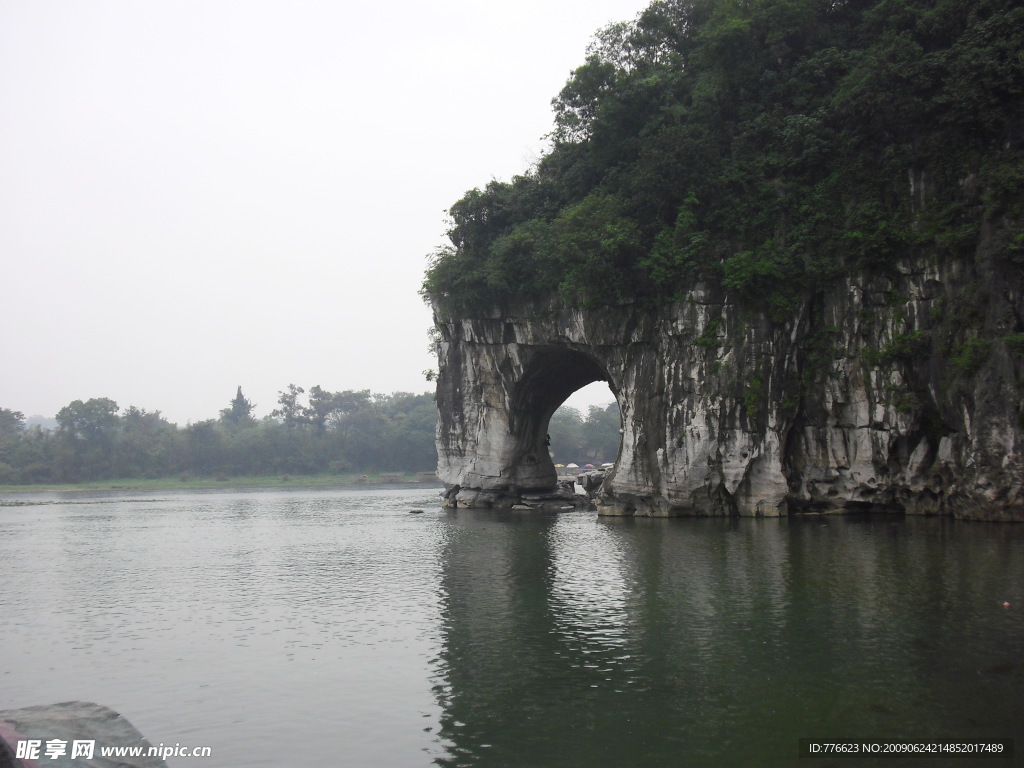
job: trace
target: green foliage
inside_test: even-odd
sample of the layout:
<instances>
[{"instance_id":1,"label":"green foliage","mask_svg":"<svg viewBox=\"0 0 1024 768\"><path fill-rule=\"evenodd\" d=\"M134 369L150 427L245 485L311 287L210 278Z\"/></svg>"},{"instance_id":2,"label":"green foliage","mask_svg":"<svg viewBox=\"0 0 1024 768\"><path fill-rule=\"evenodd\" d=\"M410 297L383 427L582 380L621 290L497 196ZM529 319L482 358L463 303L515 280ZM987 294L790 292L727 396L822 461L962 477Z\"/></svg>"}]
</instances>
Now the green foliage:
<instances>
[{"instance_id":1,"label":"green foliage","mask_svg":"<svg viewBox=\"0 0 1024 768\"><path fill-rule=\"evenodd\" d=\"M894 393L893 399L893 406L899 412L905 414L913 414L918 412L923 406L923 402L917 394L911 391L901 391Z\"/></svg>"},{"instance_id":2,"label":"green foliage","mask_svg":"<svg viewBox=\"0 0 1024 768\"><path fill-rule=\"evenodd\" d=\"M75 476L93 472L106 473L111 471L114 454L114 444L119 424L117 403L107 398L93 398L86 401L76 400L56 413L56 420L59 426L53 450L56 471L67 476Z\"/></svg>"},{"instance_id":3,"label":"green foliage","mask_svg":"<svg viewBox=\"0 0 1024 768\"><path fill-rule=\"evenodd\" d=\"M621 419L618 405L613 403L606 408L591 405L585 418L577 409L565 406L558 409L551 417L548 429L551 440L550 448L554 456L554 462L564 464L575 463L582 467L587 463L598 465L605 462L612 462L616 459L621 438Z\"/></svg>"},{"instance_id":4,"label":"green foliage","mask_svg":"<svg viewBox=\"0 0 1024 768\"><path fill-rule=\"evenodd\" d=\"M19 434L25 427L25 418L24 413L5 408L0 408L0 435L5 437Z\"/></svg>"},{"instance_id":5,"label":"green foliage","mask_svg":"<svg viewBox=\"0 0 1024 768\"><path fill-rule=\"evenodd\" d=\"M4 408L0 408L0 461L6 468L0 475L0 482L4 482L1 477L7 476L12 469L9 465L25 427L25 417L22 412Z\"/></svg>"},{"instance_id":6,"label":"green foliage","mask_svg":"<svg viewBox=\"0 0 1024 768\"><path fill-rule=\"evenodd\" d=\"M279 408L271 412L271 416L282 419L283 423L289 426L298 426L307 420L307 410L299 404L299 397L304 394L305 390L293 384L289 384L287 390L279 392Z\"/></svg>"},{"instance_id":7,"label":"green foliage","mask_svg":"<svg viewBox=\"0 0 1024 768\"><path fill-rule=\"evenodd\" d=\"M563 210L551 225L550 255L555 259L561 279L558 285L559 292L565 302L586 306L601 298L623 299L627 296L620 288L629 283L629 271L641 254L640 234L636 223L626 215L619 200L611 195L591 194L578 203Z\"/></svg>"},{"instance_id":8,"label":"green foliage","mask_svg":"<svg viewBox=\"0 0 1024 768\"><path fill-rule=\"evenodd\" d=\"M992 346L992 339L987 339L976 338L967 340L958 346L952 358L953 367L964 375L972 375L978 371L988 359Z\"/></svg>"},{"instance_id":9,"label":"green foliage","mask_svg":"<svg viewBox=\"0 0 1024 768\"><path fill-rule=\"evenodd\" d=\"M223 422L237 426L241 426L253 423L255 422L252 412L255 406L243 395L240 385L237 390L236 395L231 401L228 408L224 409L220 412L220 417Z\"/></svg>"},{"instance_id":10,"label":"green foliage","mask_svg":"<svg viewBox=\"0 0 1024 768\"><path fill-rule=\"evenodd\" d=\"M1003 336L1002 340L1012 354L1018 357L1024 357L1024 331Z\"/></svg>"},{"instance_id":11,"label":"green foliage","mask_svg":"<svg viewBox=\"0 0 1024 768\"><path fill-rule=\"evenodd\" d=\"M291 384L280 396L280 406L273 417L257 420L251 414L252 406L240 393L232 401L245 416L236 421L224 415L233 411L225 408L220 418L192 423L180 429L159 414L131 406L119 415L117 403L105 398L74 402L57 413L58 430L25 429L22 413L0 408L0 483L70 483L111 478L228 477L279 474L308 474L354 470L373 472L388 470L427 471L436 467L435 435L436 407L432 393L379 395L364 391L329 392L316 385L309 389L306 401L304 389Z\"/></svg>"},{"instance_id":12,"label":"green foliage","mask_svg":"<svg viewBox=\"0 0 1024 768\"><path fill-rule=\"evenodd\" d=\"M657 0L633 22L613 24L598 34L585 60L555 99L551 148L530 173L470 191L450 209L449 245L433 255L422 289L443 311L473 314L525 296L558 294L569 305L586 306L630 300L671 301L699 280L714 283L781 318L811 292L856 269L888 270L897 257L919 253L959 259L972 249L984 218L1019 215L1024 187L1024 154L1019 131L1024 115L1024 10L1014 0L749 0Z\"/></svg>"},{"instance_id":13,"label":"green foliage","mask_svg":"<svg viewBox=\"0 0 1024 768\"><path fill-rule=\"evenodd\" d=\"M76 400L59 411L56 416L60 431L67 439L86 441L99 440L109 436L118 427L118 404L107 398L93 398L87 401Z\"/></svg>"},{"instance_id":14,"label":"green foliage","mask_svg":"<svg viewBox=\"0 0 1024 768\"><path fill-rule=\"evenodd\" d=\"M869 365L874 366L898 361L906 363L923 360L928 357L931 345L930 337L924 332L919 330L908 333L895 335L892 341L875 350L868 349L864 353L864 359Z\"/></svg>"},{"instance_id":15,"label":"green foliage","mask_svg":"<svg viewBox=\"0 0 1024 768\"><path fill-rule=\"evenodd\" d=\"M719 318L710 322L703 333L694 340L694 345L708 350L715 349L721 346L722 342L718 335L718 333L722 325L722 320Z\"/></svg>"},{"instance_id":16,"label":"green foliage","mask_svg":"<svg viewBox=\"0 0 1024 768\"><path fill-rule=\"evenodd\" d=\"M752 420L756 418L760 410L761 403L764 395L764 374L758 371L746 386L744 390L743 402L748 418Z\"/></svg>"}]
</instances>

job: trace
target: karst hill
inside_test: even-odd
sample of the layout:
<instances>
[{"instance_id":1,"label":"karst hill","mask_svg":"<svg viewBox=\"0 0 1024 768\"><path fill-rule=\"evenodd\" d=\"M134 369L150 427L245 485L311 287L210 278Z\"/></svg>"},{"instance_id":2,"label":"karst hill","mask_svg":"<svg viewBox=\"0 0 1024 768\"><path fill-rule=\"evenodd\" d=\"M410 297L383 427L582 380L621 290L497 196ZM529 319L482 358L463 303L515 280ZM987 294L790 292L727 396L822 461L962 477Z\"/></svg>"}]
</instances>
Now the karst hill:
<instances>
[{"instance_id":1,"label":"karst hill","mask_svg":"<svg viewBox=\"0 0 1024 768\"><path fill-rule=\"evenodd\" d=\"M450 244L433 255L423 291L434 307L439 359L439 471L451 504L504 506L555 488L555 472L546 448L547 420L566 396L591 381L606 380L618 399L623 421L620 454L599 495L599 509L608 514L778 515L801 509L885 509L983 519L1024 521L1024 6L1008 0L658 0L636 19L601 30L585 60L555 99L550 149L529 173L470 192L450 208Z\"/></svg>"}]
</instances>

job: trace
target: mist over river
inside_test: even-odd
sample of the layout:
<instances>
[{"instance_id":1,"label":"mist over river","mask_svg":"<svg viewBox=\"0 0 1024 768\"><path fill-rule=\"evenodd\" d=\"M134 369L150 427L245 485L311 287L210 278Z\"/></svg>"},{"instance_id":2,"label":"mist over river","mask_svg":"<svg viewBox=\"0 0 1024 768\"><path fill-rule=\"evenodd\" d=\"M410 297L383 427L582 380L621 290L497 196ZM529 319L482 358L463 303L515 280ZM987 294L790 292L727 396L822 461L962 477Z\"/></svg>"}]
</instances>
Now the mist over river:
<instances>
[{"instance_id":1,"label":"mist over river","mask_svg":"<svg viewBox=\"0 0 1024 768\"><path fill-rule=\"evenodd\" d=\"M593 513L442 510L436 488L375 489L0 495L0 501L46 502L0 509L0 710L72 700L96 701L122 713L153 743L211 746L212 757L167 759L174 766L255 768L261 766L757 766L892 765L891 759L798 759L799 739L1016 741L1016 759L936 758L899 765L1019 765L1024 751L1024 526L896 516L812 516L777 519L600 519Z\"/></svg>"}]
</instances>

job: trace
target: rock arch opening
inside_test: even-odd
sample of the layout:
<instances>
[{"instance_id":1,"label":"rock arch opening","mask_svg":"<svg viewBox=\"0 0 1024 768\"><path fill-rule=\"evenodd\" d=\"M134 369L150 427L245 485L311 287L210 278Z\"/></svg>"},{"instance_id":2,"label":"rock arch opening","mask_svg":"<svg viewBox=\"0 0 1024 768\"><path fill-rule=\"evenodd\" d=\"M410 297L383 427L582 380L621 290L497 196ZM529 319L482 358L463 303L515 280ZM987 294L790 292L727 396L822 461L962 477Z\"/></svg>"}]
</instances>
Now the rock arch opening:
<instances>
[{"instance_id":1,"label":"rock arch opening","mask_svg":"<svg viewBox=\"0 0 1024 768\"><path fill-rule=\"evenodd\" d=\"M622 427L621 414L617 399L606 382L601 381L589 384L576 392L557 408L549 423L548 432L551 439L550 452L560 476L573 474L576 466L581 469L598 468L615 461L621 447Z\"/></svg>"},{"instance_id":2,"label":"rock arch opening","mask_svg":"<svg viewBox=\"0 0 1024 768\"><path fill-rule=\"evenodd\" d=\"M561 347L548 347L537 351L514 387L509 417L509 429L514 441L512 476L517 487L524 490L551 490L558 486L558 473L551 455L549 426L554 413L574 393L595 382L605 382L612 398L619 400L615 385L604 366L589 354Z\"/></svg>"}]
</instances>

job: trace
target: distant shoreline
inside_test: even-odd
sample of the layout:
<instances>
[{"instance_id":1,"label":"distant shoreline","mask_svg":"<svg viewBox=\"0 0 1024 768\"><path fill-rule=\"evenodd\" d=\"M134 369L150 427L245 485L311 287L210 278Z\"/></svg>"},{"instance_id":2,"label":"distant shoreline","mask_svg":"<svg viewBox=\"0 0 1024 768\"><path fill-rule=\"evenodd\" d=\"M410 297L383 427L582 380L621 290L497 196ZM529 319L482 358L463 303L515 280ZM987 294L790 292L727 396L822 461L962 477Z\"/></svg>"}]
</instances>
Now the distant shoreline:
<instances>
[{"instance_id":1,"label":"distant shoreline","mask_svg":"<svg viewBox=\"0 0 1024 768\"><path fill-rule=\"evenodd\" d=\"M147 479L141 478L129 478L102 480L77 483L0 485L0 497L9 494L77 492L88 491L148 491L181 490L294 488L345 488L372 485L402 485L432 487L442 485L433 473L409 473L392 472L388 473L302 475L296 474L278 474L262 476L207 476Z\"/></svg>"}]
</instances>

